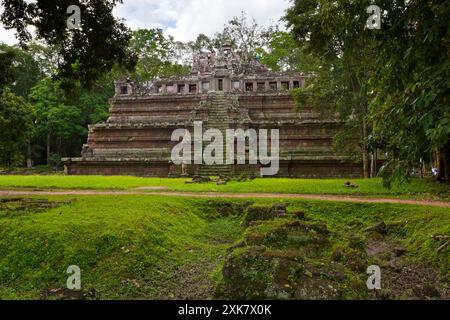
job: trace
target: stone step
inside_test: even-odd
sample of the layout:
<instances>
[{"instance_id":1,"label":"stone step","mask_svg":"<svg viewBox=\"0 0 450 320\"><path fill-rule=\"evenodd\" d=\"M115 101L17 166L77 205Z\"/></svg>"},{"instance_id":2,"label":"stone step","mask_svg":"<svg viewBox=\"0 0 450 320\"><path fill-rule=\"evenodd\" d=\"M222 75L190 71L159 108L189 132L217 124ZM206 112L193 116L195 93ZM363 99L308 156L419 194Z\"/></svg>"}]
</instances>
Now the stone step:
<instances>
[{"instance_id":1,"label":"stone step","mask_svg":"<svg viewBox=\"0 0 450 320\"><path fill-rule=\"evenodd\" d=\"M213 165L209 166L205 165L201 165L199 169L206 171L227 171L231 169L231 166L229 165Z\"/></svg>"},{"instance_id":2,"label":"stone step","mask_svg":"<svg viewBox=\"0 0 450 320\"><path fill-rule=\"evenodd\" d=\"M225 136L227 130L230 126L230 119L228 115L228 109L231 104L229 98L222 93L217 93L207 96L210 103L208 110L208 121L205 130L213 128L217 129ZM212 166L202 166L198 169L198 173L202 175L230 175L232 171L230 166L226 165L214 165Z\"/></svg>"},{"instance_id":3,"label":"stone step","mask_svg":"<svg viewBox=\"0 0 450 320\"><path fill-rule=\"evenodd\" d=\"M203 176L230 176L232 172L231 170L228 172L214 172L216 171L205 172L201 171L197 172L198 175Z\"/></svg>"}]
</instances>

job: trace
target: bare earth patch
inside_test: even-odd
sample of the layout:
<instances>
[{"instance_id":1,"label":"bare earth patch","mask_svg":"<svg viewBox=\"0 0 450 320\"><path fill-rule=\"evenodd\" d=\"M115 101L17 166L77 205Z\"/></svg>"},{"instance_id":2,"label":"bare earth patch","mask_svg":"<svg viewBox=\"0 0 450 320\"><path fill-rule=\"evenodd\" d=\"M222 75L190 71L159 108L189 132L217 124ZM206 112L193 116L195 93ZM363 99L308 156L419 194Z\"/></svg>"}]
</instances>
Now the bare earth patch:
<instances>
[{"instance_id":1,"label":"bare earth patch","mask_svg":"<svg viewBox=\"0 0 450 320\"><path fill-rule=\"evenodd\" d=\"M422 300L427 299L435 299L450 300L450 283L449 279L435 268L428 266L413 264L409 263L405 256L406 250L397 244L382 239L369 241L366 247L367 254L378 261L383 265L382 270L382 290L373 293L371 298L378 299L418 299Z\"/></svg>"},{"instance_id":2,"label":"bare earth patch","mask_svg":"<svg viewBox=\"0 0 450 320\"><path fill-rule=\"evenodd\" d=\"M167 190L170 188L163 186L146 186L148 187L143 186L145 187L140 187L134 188L134 190L139 191L156 191Z\"/></svg>"},{"instance_id":3,"label":"bare earth patch","mask_svg":"<svg viewBox=\"0 0 450 320\"><path fill-rule=\"evenodd\" d=\"M46 199L24 198L0 198L0 217L6 217L20 216L35 213L44 212L51 209L58 207L62 205L70 203L72 201L50 201Z\"/></svg>"},{"instance_id":4,"label":"bare earth patch","mask_svg":"<svg viewBox=\"0 0 450 320\"><path fill-rule=\"evenodd\" d=\"M168 286L164 288L160 288L158 293L155 299L194 300L206 300L212 298L215 287L215 285L210 276L214 269L219 264L221 259L213 261L203 261L180 267L175 273L175 276L172 283Z\"/></svg>"},{"instance_id":5,"label":"bare earth patch","mask_svg":"<svg viewBox=\"0 0 450 320\"><path fill-rule=\"evenodd\" d=\"M133 191L110 191L88 190L51 190L43 191L21 190L0 190L0 196L28 196L39 195L43 196L62 195L147 195L172 196L198 198L230 198L239 199L254 198L277 199L304 199L328 201L340 202L363 203L382 203L403 204L438 207L450 208L450 202L425 200L412 200L388 198L375 198L340 195L325 195L303 194L258 193L234 193L212 192L205 193L185 192L158 191L164 189L153 189L156 188L166 188L164 187L144 187L145 189L136 189ZM146 192L143 190L150 191L157 191L159 192Z\"/></svg>"}]
</instances>

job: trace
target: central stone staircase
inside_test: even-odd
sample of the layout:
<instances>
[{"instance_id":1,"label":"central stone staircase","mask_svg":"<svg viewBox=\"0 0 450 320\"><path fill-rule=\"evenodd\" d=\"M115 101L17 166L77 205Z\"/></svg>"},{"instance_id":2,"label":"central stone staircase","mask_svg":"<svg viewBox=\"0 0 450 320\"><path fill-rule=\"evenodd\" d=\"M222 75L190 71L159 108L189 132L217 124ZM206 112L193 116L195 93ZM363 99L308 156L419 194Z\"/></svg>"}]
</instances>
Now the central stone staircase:
<instances>
[{"instance_id":1,"label":"central stone staircase","mask_svg":"<svg viewBox=\"0 0 450 320\"><path fill-rule=\"evenodd\" d=\"M220 130L223 136L224 140L224 153L222 157L225 163L225 154L226 150L225 141L226 131L229 127L230 120L228 114L228 109L231 102L226 95L222 92L209 93L208 98L209 105L208 114L208 119L207 123L204 127L205 131L209 129L216 129ZM217 164L209 166L207 165L202 165L198 167L197 174L201 176L227 176L231 175L232 171L231 166L226 164L220 165ZM205 148L205 142L204 145Z\"/></svg>"}]
</instances>

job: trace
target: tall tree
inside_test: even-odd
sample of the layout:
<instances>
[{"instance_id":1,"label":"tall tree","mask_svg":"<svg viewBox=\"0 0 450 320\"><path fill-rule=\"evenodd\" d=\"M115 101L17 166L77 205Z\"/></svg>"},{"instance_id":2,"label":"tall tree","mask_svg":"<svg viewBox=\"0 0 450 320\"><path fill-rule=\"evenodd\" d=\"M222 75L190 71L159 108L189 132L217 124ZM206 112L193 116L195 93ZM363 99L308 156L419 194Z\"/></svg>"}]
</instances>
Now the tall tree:
<instances>
[{"instance_id":1,"label":"tall tree","mask_svg":"<svg viewBox=\"0 0 450 320\"><path fill-rule=\"evenodd\" d=\"M333 112L338 114L345 125L342 127L346 136L351 135L361 150L364 176L370 177L369 149L366 143L372 128L367 121L369 98L367 83L372 73L373 50L375 46L373 37L365 27L367 19L366 10L369 5L369 1L358 1L352 2L341 0L331 2L324 0L311 0L307 1L295 0L292 7L288 10L285 18L292 30L294 37L310 52L322 60L322 64L317 71L318 78L312 80L311 84L297 92L296 99L299 105L319 106L326 100Z\"/></svg>"},{"instance_id":2,"label":"tall tree","mask_svg":"<svg viewBox=\"0 0 450 320\"><path fill-rule=\"evenodd\" d=\"M438 179L450 181L450 59L450 29L448 19L450 12L450 2L441 0L419 1L384 1L378 3L385 13L381 25L381 32L377 34L378 52L376 59L376 71L370 83L375 96L371 104L370 114L380 135L386 142L386 150L390 160L385 167L388 172L394 172L393 177L402 177L408 175L412 168L420 167L422 161L428 159L430 154L435 155L438 168Z\"/></svg>"},{"instance_id":3,"label":"tall tree","mask_svg":"<svg viewBox=\"0 0 450 320\"><path fill-rule=\"evenodd\" d=\"M383 168L388 184L392 178L401 179L410 175L411 169L420 167L423 161L427 159L431 153L436 153L440 179L450 180L450 154L449 75L450 71L449 62L450 42L448 18L450 11L450 2L441 0L419 1L398 1L380 0L376 3L381 9L379 14L381 22L379 30L370 30L365 25L369 15L366 10L372 3L368 1L352 2L341 0L331 2L319 0L302 1L296 0L288 11L286 18L292 28L293 34L300 40L307 43L311 51L321 56L328 62L338 61L341 65L338 69L334 63L328 74L333 80L340 76L348 78L349 88L352 92L349 102L360 115L363 122L364 142L366 150L374 149L374 146L383 148L389 160ZM344 98L344 96L334 94L330 97ZM370 132L368 124L372 125L372 134L365 135ZM333 71L340 69L339 73L332 76Z\"/></svg>"},{"instance_id":4,"label":"tall tree","mask_svg":"<svg viewBox=\"0 0 450 320\"><path fill-rule=\"evenodd\" d=\"M308 73L317 71L320 64L320 59L307 52L306 47L295 39L291 33L282 31L278 31L267 35L268 39L266 47L257 48L256 51L260 58L260 61L267 66L273 71L292 71Z\"/></svg>"},{"instance_id":5,"label":"tall tree","mask_svg":"<svg viewBox=\"0 0 450 320\"><path fill-rule=\"evenodd\" d=\"M18 47L9 47L9 46L0 44L0 50L10 51L13 52L14 56L12 59L11 70L12 73L9 80L11 89L14 93L22 97L27 100L30 89L44 76L40 69L39 65L31 52L28 52Z\"/></svg>"},{"instance_id":6,"label":"tall tree","mask_svg":"<svg viewBox=\"0 0 450 320\"><path fill-rule=\"evenodd\" d=\"M214 47L219 48L225 43L230 43L240 52L241 56L244 60L253 60L257 55L258 49L265 47L268 43L271 34L278 30L273 26L265 27L258 24L254 18L250 18L245 12L241 12L242 15L233 17L224 27L222 32L216 34L213 40Z\"/></svg>"},{"instance_id":7,"label":"tall tree","mask_svg":"<svg viewBox=\"0 0 450 320\"><path fill-rule=\"evenodd\" d=\"M195 41L188 42L187 45L192 51L193 52L203 52L210 51L214 49L214 41L204 34L199 34L196 39Z\"/></svg>"},{"instance_id":8,"label":"tall tree","mask_svg":"<svg viewBox=\"0 0 450 320\"><path fill-rule=\"evenodd\" d=\"M59 86L59 84L51 79L47 78L40 81L36 86L32 88L30 95L30 101L33 105L36 115L35 122L38 141L43 141L45 145L45 151L47 164L51 164L55 159L67 154L67 150L71 147L73 140L78 140L77 137L82 136L86 136L87 130L83 125L83 115L80 109L75 106L65 104L65 100L64 93Z\"/></svg>"},{"instance_id":9,"label":"tall tree","mask_svg":"<svg viewBox=\"0 0 450 320\"><path fill-rule=\"evenodd\" d=\"M171 36L165 36L162 29L141 29L133 32L129 47L129 49L138 59L135 72L134 71L133 77L139 80L148 81L158 76L163 77L167 77L175 75L182 75L188 73L189 68L180 64L177 48L178 45Z\"/></svg>"},{"instance_id":10,"label":"tall tree","mask_svg":"<svg viewBox=\"0 0 450 320\"><path fill-rule=\"evenodd\" d=\"M21 165L23 161L26 147L33 132L33 114L31 106L22 98L12 93L8 88L0 90L0 164L9 167Z\"/></svg>"},{"instance_id":11,"label":"tall tree","mask_svg":"<svg viewBox=\"0 0 450 320\"><path fill-rule=\"evenodd\" d=\"M127 46L131 36L129 29L123 23L114 18L112 11L116 4L122 0L100 0L96 1L68 0L51 1L47 0L39 0L32 2L21 0L2 0L4 11L0 19L6 29L15 29L17 35L23 46L33 38L27 28L34 25L37 38L45 40L47 44L56 48L60 57L60 63L57 74L67 89L73 88L74 82L79 81L84 86L88 88L103 74L109 71L116 62L131 67L135 62L134 56L127 51ZM69 6L77 5L80 10L80 29L69 29L67 22L69 15L67 11Z\"/></svg>"},{"instance_id":12,"label":"tall tree","mask_svg":"<svg viewBox=\"0 0 450 320\"><path fill-rule=\"evenodd\" d=\"M11 48L3 44L0 48L0 90L6 86L11 84L14 80L14 63L16 56L16 52Z\"/></svg>"}]
</instances>

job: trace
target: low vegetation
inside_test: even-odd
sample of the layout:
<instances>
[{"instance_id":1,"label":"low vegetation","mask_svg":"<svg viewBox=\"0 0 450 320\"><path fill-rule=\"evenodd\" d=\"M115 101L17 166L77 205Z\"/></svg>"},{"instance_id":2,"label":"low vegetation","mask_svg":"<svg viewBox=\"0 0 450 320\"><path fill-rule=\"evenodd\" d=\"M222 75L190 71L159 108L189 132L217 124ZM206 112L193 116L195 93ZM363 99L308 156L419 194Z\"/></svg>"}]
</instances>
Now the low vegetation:
<instances>
[{"instance_id":1,"label":"low vegetation","mask_svg":"<svg viewBox=\"0 0 450 320\"><path fill-rule=\"evenodd\" d=\"M157 299L274 298L278 299L417 298L449 298L448 285L450 248L443 245L450 234L450 216L447 208L438 208L385 204L358 204L292 200L284 203L272 200L216 200L136 195L123 196L54 196L43 198L1 198L0 203L0 299L63 299L67 297L54 294L65 287L67 278L66 270L71 264L81 267L83 299ZM383 290L375 293L368 291L365 285L367 279L366 268L373 264L380 265L383 273Z\"/></svg>"},{"instance_id":2,"label":"low vegetation","mask_svg":"<svg viewBox=\"0 0 450 320\"><path fill-rule=\"evenodd\" d=\"M346 187L345 183L349 181L345 179L285 179L281 178L267 179L257 179L241 181L231 181L224 185L218 185L214 182L191 184L187 184L188 179L146 178L123 176L104 177L100 176L28 175L0 175L0 188L69 189L82 189L127 190L139 188L143 191L159 191L163 189L170 191L203 192L261 193L322 194L356 195L367 196L397 197L425 199L439 198L444 200L449 199L450 191L448 185L425 179L413 179L408 183L394 184L391 189L384 188L381 179L355 179L351 181L355 188Z\"/></svg>"}]
</instances>

